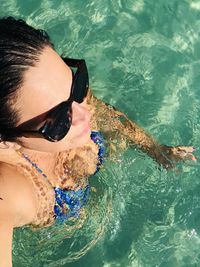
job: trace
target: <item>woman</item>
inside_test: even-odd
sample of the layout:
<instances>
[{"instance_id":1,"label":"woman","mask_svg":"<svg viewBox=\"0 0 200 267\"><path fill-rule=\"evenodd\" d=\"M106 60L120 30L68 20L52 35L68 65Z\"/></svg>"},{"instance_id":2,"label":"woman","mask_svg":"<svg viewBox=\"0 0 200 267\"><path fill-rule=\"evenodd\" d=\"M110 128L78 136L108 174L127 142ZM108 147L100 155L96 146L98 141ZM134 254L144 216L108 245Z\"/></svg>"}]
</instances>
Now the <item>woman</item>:
<instances>
[{"instance_id":1,"label":"woman","mask_svg":"<svg viewBox=\"0 0 200 267\"><path fill-rule=\"evenodd\" d=\"M89 194L88 176L96 172L100 167L105 156L105 146L103 136L108 139L107 152L118 151L128 146L137 146L166 168L174 167L174 161L189 159L195 160L192 147L170 147L159 144L144 132L141 128L131 121L123 114L112 107L95 98L88 89L88 77L87 68L84 60L77 60L67 58L63 59L56 53L48 35L44 31L34 29L22 20L17 20L11 17L0 19L0 142L0 238L1 242L0 251L0 267L12 266L12 236L14 227L29 225L33 227L42 227L57 223L62 223L72 217L77 217L87 201ZM112 143L113 139L118 140L116 150ZM100 129L104 136L99 133Z\"/></svg>"}]
</instances>

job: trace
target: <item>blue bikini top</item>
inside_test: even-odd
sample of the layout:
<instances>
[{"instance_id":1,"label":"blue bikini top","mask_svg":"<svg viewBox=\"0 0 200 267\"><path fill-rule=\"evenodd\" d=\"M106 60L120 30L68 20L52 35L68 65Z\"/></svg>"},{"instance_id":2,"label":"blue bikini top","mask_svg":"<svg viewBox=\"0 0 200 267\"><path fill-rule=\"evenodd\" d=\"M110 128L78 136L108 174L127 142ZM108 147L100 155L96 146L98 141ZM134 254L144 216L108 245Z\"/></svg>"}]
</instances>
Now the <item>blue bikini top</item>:
<instances>
[{"instance_id":1,"label":"blue bikini top","mask_svg":"<svg viewBox=\"0 0 200 267\"><path fill-rule=\"evenodd\" d=\"M87 202L89 198L90 188L88 183L87 186L83 188L81 188L77 190L71 190L63 189L58 187L54 187L55 195L55 200L56 202L54 208L56 223L62 223L71 217L79 217L80 210ZM100 132L96 131L92 131L91 134L91 139L98 145L99 149L98 154L98 158L99 158L96 170L94 174L97 173L104 160L105 150L105 143L103 137Z\"/></svg>"}]
</instances>

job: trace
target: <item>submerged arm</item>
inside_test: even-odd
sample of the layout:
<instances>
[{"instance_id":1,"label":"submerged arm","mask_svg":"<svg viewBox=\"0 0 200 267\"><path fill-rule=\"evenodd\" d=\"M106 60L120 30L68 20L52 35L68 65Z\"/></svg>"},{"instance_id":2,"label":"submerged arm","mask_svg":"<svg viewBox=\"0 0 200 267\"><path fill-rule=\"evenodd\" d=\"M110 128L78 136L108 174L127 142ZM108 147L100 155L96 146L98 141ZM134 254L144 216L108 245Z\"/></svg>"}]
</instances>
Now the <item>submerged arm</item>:
<instances>
[{"instance_id":1,"label":"submerged arm","mask_svg":"<svg viewBox=\"0 0 200 267\"><path fill-rule=\"evenodd\" d=\"M105 121L107 122L104 131L116 131L120 132L120 134L126 138L131 146L136 146L166 168L172 167L174 162L178 160L182 160L189 159L196 160L192 153L194 149L192 147L178 146L174 147L162 145L156 140L142 129L139 125L132 121L123 113L117 110L110 105L105 103L99 99L94 96L90 90L88 97L88 103L95 106L97 111L97 121L99 121L99 128L101 128L102 117L106 115Z\"/></svg>"}]
</instances>

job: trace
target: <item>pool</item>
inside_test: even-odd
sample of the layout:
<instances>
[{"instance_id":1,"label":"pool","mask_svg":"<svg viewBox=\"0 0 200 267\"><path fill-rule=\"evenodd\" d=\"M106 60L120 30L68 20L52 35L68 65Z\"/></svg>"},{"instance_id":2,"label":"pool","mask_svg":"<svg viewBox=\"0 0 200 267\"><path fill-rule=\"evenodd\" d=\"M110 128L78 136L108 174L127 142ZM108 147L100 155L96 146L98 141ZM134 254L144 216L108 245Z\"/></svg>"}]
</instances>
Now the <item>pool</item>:
<instances>
[{"instance_id":1,"label":"pool","mask_svg":"<svg viewBox=\"0 0 200 267\"><path fill-rule=\"evenodd\" d=\"M71 57L87 59L90 76L90 83L95 95L123 111L162 143L169 145L193 145L197 148L195 155L199 158L200 134L200 37L200 1L178 0L164 1L136 0L66 1L49 1L1 0L0 16L9 15L20 16L33 26L43 28L48 31L59 53L65 52ZM90 179L91 184L95 189L81 219L70 222L62 227L54 226L35 232L27 228L16 229L14 233L13 254L14 267L54 267L59 266L80 267L196 267L200 266L200 162L194 163L179 164L180 172L160 170L153 160L138 150L130 148L114 162L108 159L102 171Z\"/></svg>"}]
</instances>

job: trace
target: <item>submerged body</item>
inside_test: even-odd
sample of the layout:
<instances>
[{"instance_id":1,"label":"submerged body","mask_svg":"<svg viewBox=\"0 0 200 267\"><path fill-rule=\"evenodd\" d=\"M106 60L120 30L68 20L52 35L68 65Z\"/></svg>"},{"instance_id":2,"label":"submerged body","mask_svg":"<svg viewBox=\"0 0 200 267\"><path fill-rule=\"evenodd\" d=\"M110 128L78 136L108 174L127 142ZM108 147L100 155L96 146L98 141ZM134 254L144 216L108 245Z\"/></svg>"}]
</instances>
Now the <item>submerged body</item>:
<instances>
[{"instance_id":1,"label":"submerged body","mask_svg":"<svg viewBox=\"0 0 200 267\"><path fill-rule=\"evenodd\" d=\"M46 178L33 167L23 156L19 151L15 155L15 166L2 163L0 169L1 173L0 182L0 192L3 199L7 199L7 195L11 195L15 194L14 202L16 207L15 221L14 226L16 227L24 225L29 225L35 228L52 225L56 220L55 204L57 205L56 198L60 189L66 189L69 193L71 189L74 193L81 189L88 199L88 177L96 172L99 162L99 158L98 154L101 145L91 139L81 147L75 148L70 150L52 154L52 158L54 162L53 168ZM165 149L169 149L170 153L168 158L162 153L161 148L155 140L150 137L138 126L129 120L121 122L121 117L126 118L124 114L115 111L112 107L105 104L91 95L91 91L88 95L87 102L89 108L92 114L91 119L91 125L96 130L92 132L95 133L97 129L102 131L107 138L108 150L108 154L112 155L116 153L118 154L129 146L136 145L155 159L159 163L167 166L172 163L170 160L176 159L192 158L193 147L177 147L172 148L165 146ZM62 215L65 214L68 219L66 210ZM11 202L11 207L13 210L13 203ZM61 217L60 221L64 221ZM102 116L106 114L106 117Z\"/></svg>"}]
</instances>

